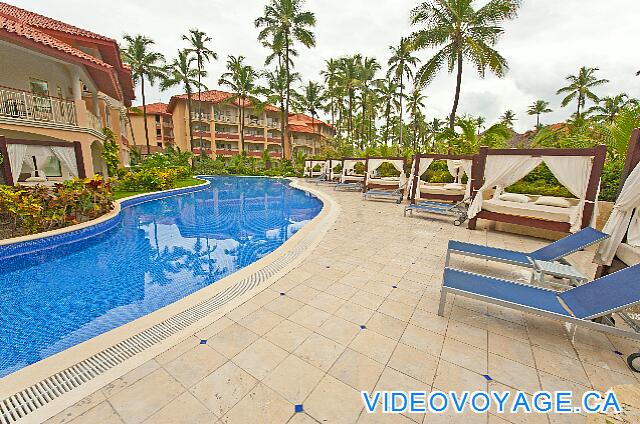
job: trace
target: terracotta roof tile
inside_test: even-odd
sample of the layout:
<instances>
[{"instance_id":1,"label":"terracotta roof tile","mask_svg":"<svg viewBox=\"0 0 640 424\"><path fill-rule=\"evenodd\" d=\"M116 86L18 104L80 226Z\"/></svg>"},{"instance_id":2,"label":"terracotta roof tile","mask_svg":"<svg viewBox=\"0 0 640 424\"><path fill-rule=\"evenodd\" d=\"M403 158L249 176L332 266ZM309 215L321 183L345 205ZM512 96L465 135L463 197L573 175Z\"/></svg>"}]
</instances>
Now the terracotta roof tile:
<instances>
[{"instance_id":1,"label":"terracotta roof tile","mask_svg":"<svg viewBox=\"0 0 640 424\"><path fill-rule=\"evenodd\" d=\"M169 114L168 109L167 111L168 105L169 104L161 103L151 103L153 104L149 104L144 108L148 114ZM143 110L143 106L141 105L139 106L135 106L133 107L141 111Z\"/></svg>"},{"instance_id":2,"label":"terracotta roof tile","mask_svg":"<svg viewBox=\"0 0 640 424\"><path fill-rule=\"evenodd\" d=\"M30 11L25 10L9 4L0 2L0 14L31 26L37 28L66 33L72 35L80 36L107 41L115 41L112 39L62 22Z\"/></svg>"}]
</instances>

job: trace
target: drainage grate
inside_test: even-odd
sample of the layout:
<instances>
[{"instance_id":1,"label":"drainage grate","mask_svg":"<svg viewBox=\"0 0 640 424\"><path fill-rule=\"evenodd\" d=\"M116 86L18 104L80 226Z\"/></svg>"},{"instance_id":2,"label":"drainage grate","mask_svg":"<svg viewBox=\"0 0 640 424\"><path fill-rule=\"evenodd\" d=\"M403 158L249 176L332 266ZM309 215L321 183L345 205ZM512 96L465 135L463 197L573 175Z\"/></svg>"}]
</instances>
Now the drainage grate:
<instances>
[{"instance_id":1,"label":"drainage grate","mask_svg":"<svg viewBox=\"0 0 640 424\"><path fill-rule=\"evenodd\" d=\"M73 390L87 382L193 324L221 307L233 299L258 286L289 264L308 248L318 232L325 226L323 222L315 228L313 232L299 242L297 246L268 265L212 297L179 313L174 316L147 329L19 392L0 401L0 424L13 424L55 399Z\"/></svg>"}]
</instances>

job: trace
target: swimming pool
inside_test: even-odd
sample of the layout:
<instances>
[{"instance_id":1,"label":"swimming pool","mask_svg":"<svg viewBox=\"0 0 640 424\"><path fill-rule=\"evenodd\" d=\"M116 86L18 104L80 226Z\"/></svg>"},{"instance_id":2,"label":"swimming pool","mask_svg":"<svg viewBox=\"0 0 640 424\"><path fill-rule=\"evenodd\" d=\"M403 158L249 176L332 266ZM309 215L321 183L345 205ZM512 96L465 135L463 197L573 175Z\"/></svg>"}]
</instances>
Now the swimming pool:
<instances>
[{"instance_id":1,"label":"swimming pool","mask_svg":"<svg viewBox=\"0 0 640 424\"><path fill-rule=\"evenodd\" d=\"M289 186L289 181L280 179L231 177L207 177L211 184L206 189L147 202L123 208L119 223L109 230L94 237L30 254L0 259L0 378L47 357L170 304L258 260L277 248L320 212L323 203L314 196Z\"/></svg>"}]
</instances>

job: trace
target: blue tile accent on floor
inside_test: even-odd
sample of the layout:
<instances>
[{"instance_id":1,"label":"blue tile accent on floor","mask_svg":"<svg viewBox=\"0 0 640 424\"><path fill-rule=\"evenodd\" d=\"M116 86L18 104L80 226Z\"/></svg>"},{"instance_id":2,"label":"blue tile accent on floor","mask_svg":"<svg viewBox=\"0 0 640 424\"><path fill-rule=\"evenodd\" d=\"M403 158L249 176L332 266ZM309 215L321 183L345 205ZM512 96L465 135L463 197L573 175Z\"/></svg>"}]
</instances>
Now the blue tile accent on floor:
<instances>
[{"instance_id":1,"label":"blue tile accent on floor","mask_svg":"<svg viewBox=\"0 0 640 424\"><path fill-rule=\"evenodd\" d=\"M284 292L280 292L281 297L282 296L285 296L285 293Z\"/></svg>"},{"instance_id":2,"label":"blue tile accent on floor","mask_svg":"<svg viewBox=\"0 0 640 424\"><path fill-rule=\"evenodd\" d=\"M366 326L364 325L360 325L361 330L362 329L366 329Z\"/></svg>"},{"instance_id":3,"label":"blue tile accent on floor","mask_svg":"<svg viewBox=\"0 0 640 424\"><path fill-rule=\"evenodd\" d=\"M614 353L619 356L622 356L623 354L623 353L617 350L615 350Z\"/></svg>"},{"instance_id":4,"label":"blue tile accent on floor","mask_svg":"<svg viewBox=\"0 0 640 424\"><path fill-rule=\"evenodd\" d=\"M303 405L301 404L296 404L294 407L294 411L297 413L303 412Z\"/></svg>"},{"instance_id":5,"label":"blue tile accent on floor","mask_svg":"<svg viewBox=\"0 0 640 424\"><path fill-rule=\"evenodd\" d=\"M200 344L203 345L203 344L207 344L207 340L200 340Z\"/></svg>"},{"instance_id":6,"label":"blue tile accent on floor","mask_svg":"<svg viewBox=\"0 0 640 424\"><path fill-rule=\"evenodd\" d=\"M398 287L395 285L393 285L392 288L394 288L394 289Z\"/></svg>"},{"instance_id":7,"label":"blue tile accent on floor","mask_svg":"<svg viewBox=\"0 0 640 424\"><path fill-rule=\"evenodd\" d=\"M488 381L492 381L493 379L488 375L483 375L484 378Z\"/></svg>"}]
</instances>

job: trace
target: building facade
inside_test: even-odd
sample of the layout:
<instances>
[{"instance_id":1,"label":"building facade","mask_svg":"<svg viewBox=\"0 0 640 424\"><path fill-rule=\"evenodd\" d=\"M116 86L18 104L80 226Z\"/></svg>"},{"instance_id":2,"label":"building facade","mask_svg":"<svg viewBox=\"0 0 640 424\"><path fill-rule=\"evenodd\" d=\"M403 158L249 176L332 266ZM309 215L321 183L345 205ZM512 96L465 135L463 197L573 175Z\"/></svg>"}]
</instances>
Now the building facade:
<instances>
[{"instance_id":1,"label":"building facade","mask_svg":"<svg viewBox=\"0 0 640 424\"><path fill-rule=\"evenodd\" d=\"M240 137L240 123L241 109L238 102L230 102L231 93L215 90L209 90L201 93L199 102L197 92L193 95L191 113L194 145L193 150L197 155L204 151L210 157L238 155L243 150L248 156L263 157L265 149L271 158L290 158L292 152L300 150L309 155L319 154L321 147L334 133L333 127L322 121L302 114L289 114L289 136L283 145L281 136L283 127L280 110L271 104L259 111L250 104L244 105L244 119L243 138ZM186 94L171 97L167 110L173 117L175 144L183 150L190 150L188 102Z\"/></svg>"},{"instance_id":2,"label":"building facade","mask_svg":"<svg viewBox=\"0 0 640 424\"><path fill-rule=\"evenodd\" d=\"M102 153L104 139L103 128L110 128L120 147L120 160L128 164L129 157L128 146L133 136L126 111L134 96L131 69L121 62L119 49L115 40L5 3L0 3L0 61L2 68L0 75L0 153L3 157L1 177L4 183L57 181L76 176L81 177L107 173Z\"/></svg>"},{"instance_id":3,"label":"building facade","mask_svg":"<svg viewBox=\"0 0 640 424\"><path fill-rule=\"evenodd\" d=\"M142 155L160 152L164 152L167 147L174 146L175 139L174 135L172 114L167 111L168 104L164 103L154 103L147 105L145 109L142 106L129 108L128 116L133 130L133 140L131 147L137 149ZM146 108L147 131L149 142L149 152L147 152L147 146L145 134L144 113Z\"/></svg>"}]
</instances>

